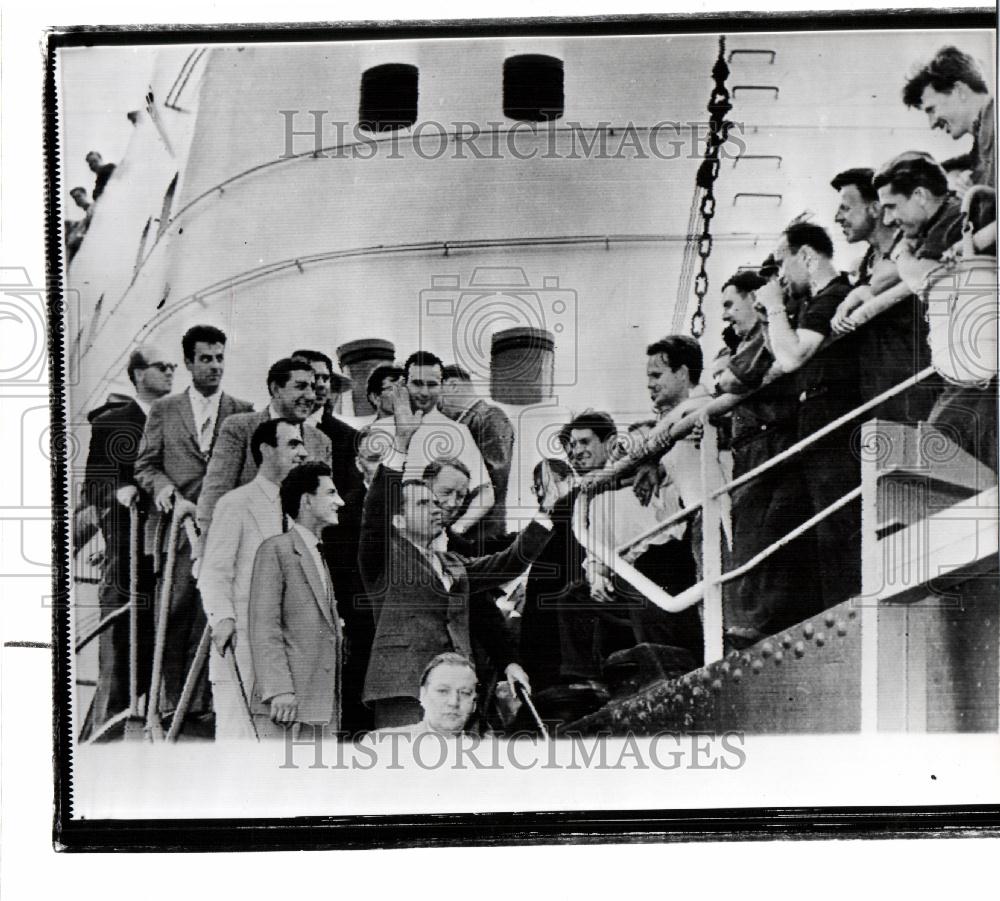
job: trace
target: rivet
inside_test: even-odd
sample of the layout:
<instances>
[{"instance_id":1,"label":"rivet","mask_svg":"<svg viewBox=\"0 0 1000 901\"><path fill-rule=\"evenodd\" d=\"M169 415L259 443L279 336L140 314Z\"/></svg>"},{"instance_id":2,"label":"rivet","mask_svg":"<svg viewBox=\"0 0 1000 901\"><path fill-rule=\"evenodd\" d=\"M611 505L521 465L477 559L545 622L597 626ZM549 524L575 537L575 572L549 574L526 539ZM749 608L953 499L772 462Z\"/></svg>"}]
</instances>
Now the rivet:
<instances>
[{"instance_id":1,"label":"rivet","mask_svg":"<svg viewBox=\"0 0 1000 901\"><path fill-rule=\"evenodd\" d=\"M792 640L790 636L784 635L781 639L781 643L784 648L787 649L791 648L792 644Z\"/></svg>"},{"instance_id":2,"label":"rivet","mask_svg":"<svg viewBox=\"0 0 1000 901\"><path fill-rule=\"evenodd\" d=\"M711 687L712 691L716 692L720 692L722 688L722 681L718 679L712 680Z\"/></svg>"},{"instance_id":3,"label":"rivet","mask_svg":"<svg viewBox=\"0 0 1000 901\"><path fill-rule=\"evenodd\" d=\"M794 648L794 652L796 657L800 657L804 656L805 651L805 647L804 643L800 641L795 643Z\"/></svg>"},{"instance_id":4,"label":"rivet","mask_svg":"<svg viewBox=\"0 0 1000 901\"><path fill-rule=\"evenodd\" d=\"M780 665L782 663L784 656L783 651L779 650L774 653L774 661L776 665Z\"/></svg>"},{"instance_id":5,"label":"rivet","mask_svg":"<svg viewBox=\"0 0 1000 901\"><path fill-rule=\"evenodd\" d=\"M839 619L836 623L837 635L843 636L847 634L847 628L846 623Z\"/></svg>"},{"instance_id":6,"label":"rivet","mask_svg":"<svg viewBox=\"0 0 1000 901\"><path fill-rule=\"evenodd\" d=\"M808 640L812 638L815 631L814 627L812 623L807 623L803 629L803 633L804 637Z\"/></svg>"},{"instance_id":7,"label":"rivet","mask_svg":"<svg viewBox=\"0 0 1000 901\"><path fill-rule=\"evenodd\" d=\"M818 632L815 639L817 646L823 646L826 641L826 637L824 632Z\"/></svg>"},{"instance_id":8,"label":"rivet","mask_svg":"<svg viewBox=\"0 0 1000 901\"><path fill-rule=\"evenodd\" d=\"M835 616L828 614L824 618L824 623L827 628L832 628L835 623Z\"/></svg>"},{"instance_id":9,"label":"rivet","mask_svg":"<svg viewBox=\"0 0 1000 901\"><path fill-rule=\"evenodd\" d=\"M766 659L766 658L770 657L773 652L773 649L770 643L765 643L762 647L760 652L762 657Z\"/></svg>"},{"instance_id":10,"label":"rivet","mask_svg":"<svg viewBox=\"0 0 1000 901\"><path fill-rule=\"evenodd\" d=\"M749 653L743 653L741 656L741 660L744 665L748 665L751 661L751 657Z\"/></svg>"},{"instance_id":11,"label":"rivet","mask_svg":"<svg viewBox=\"0 0 1000 901\"><path fill-rule=\"evenodd\" d=\"M695 686L691 691L691 696L694 698L700 697L703 693L701 687Z\"/></svg>"},{"instance_id":12,"label":"rivet","mask_svg":"<svg viewBox=\"0 0 1000 901\"><path fill-rule=\"evenodd\" d=\"M751 667L754 673L759 673L763 668L763 661L759 659L755 659L752 663Z\"/></svg>"},{"instance_id":13,"label":"rivet","mask_svg":"<svg viewBox=\"0 0 1000 901\"><path fill-rule=\"evenodd\" d=\"M743 674L742 669L736 668L732 674L733 681L737 682L741 681Z\"/></svg>"},{"instance_id":14,"label":"rivet","mask_svg":"<svg viewBox=\"0 0 1000 901\"><path fill-rule=\"evenodd\" d=\"M851 607L848 611L848 617L852 619L856 617L857 613L855 608Z\"/></svg>"},{"instance_id":15,"label":"rivet","mask_svg":"<svg viewBox=\"0 0 1000 901\"><path fill-rule=\"evenodd\" d=\"M679 707L683 706L684 700L681 695L678 694L673 696L672 702L675 707Z\"/></svg>"},{"instance_id":16,"label":"rivet","mask_svg":"<svg viewBox=\"0 0 1000 901\"><path fill-rule=\"evenodd\" d=\"M719 671L724 674L728 674L731 668L728 661L723 661L719 667Z\"/></svg>"}]
</instances>

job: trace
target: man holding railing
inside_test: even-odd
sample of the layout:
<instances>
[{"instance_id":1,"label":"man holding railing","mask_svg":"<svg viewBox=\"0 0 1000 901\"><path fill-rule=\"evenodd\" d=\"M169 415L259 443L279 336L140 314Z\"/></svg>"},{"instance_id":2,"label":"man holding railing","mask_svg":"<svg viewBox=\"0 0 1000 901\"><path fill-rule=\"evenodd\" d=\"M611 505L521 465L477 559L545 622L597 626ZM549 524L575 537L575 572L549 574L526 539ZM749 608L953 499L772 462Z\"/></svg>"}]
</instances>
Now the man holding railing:
<instances>
[{"instance_id":1,"label":"man holding railing","mask_svg":"<svg viewBox=\"0 0 1000 901\"><path fill-rule=\"evenodd\" d=\"M851 289L849 281L832 263L833 245L827 232L819 225L799 221L787 227L773 257L780 268L780 282L774 279L757 291L757 301L766 313L769 342L779 372L796 373L795 386L798 393L797 438L801 440L859 405L857 344L849 338L824 346L831 333L831 319ZM817 547L817 567L823 607L831 607L860 590L860 516L857 504L849 504L825 515L813 529ZM819 515L860 483L860 466L851 442L853 427L851 423L817 440L801 453L799 460L812 515ZM784 288L807 292L794 327L788 322Z\"/></svg>"}]
</instances>

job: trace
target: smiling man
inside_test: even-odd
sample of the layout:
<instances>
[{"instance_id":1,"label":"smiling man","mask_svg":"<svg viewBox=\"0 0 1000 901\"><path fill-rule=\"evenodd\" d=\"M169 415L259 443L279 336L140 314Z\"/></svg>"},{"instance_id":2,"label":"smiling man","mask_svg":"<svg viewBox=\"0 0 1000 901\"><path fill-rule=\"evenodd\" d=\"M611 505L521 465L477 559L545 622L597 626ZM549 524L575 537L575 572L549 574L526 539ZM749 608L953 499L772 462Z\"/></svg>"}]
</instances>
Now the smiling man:
<instances>
[{"instance_id":1,"label":"smiling man","mask_svg":"<svg viewBox=\"0 0 1000 901\"><path fill-rule=\"evenodd\" d=\"M555 484L540 504L539 514L505 551L483 557L467 557L442 547L449 510L457 503L467 481L456 460L430 473L432 484L403 476L411 443L419 432L425 414L406 403L403 386L397 386L398 398L394 406L394 450L385 456L366 495L358 566L374 608L376 630L365 683L364 701L373 707L376 728L409 725L421 721L420 682L425 663L436 655L451 650L471 658L472 596L496 588L516 577L537 557L548 541L552 526L548 516L561 490ZM523 672L515 665L506 666L506 678L526 681Z\"/></svg>"},{"instance_id":2,"label":"smiling man","mask_svg":"<svg viewBox=\"0 0 1000 901\"><path fill-rule=\"evenodd\" d=\"M310 362L283 357L270 367L266 378L271 401L264 410L230 417L220 431L206 475L197 510L197 521L203 536L208 532L217 502L225 493L250 482L256 474L258 468L251 451L251 438L257 427L267 419L280 418L302 425L303 439L309 459L331 465L332 452L329 438L313 426L305 422L313 410L315 377Z\"/></svg>"}]
</instances>

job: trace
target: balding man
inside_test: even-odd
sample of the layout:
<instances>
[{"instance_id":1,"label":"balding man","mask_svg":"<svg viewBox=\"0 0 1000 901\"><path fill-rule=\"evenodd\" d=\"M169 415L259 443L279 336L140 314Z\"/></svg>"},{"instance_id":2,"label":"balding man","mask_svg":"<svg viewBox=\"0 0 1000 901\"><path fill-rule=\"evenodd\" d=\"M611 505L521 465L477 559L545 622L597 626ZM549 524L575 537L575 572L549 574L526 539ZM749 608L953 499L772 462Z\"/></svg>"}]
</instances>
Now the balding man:
<instances>
[{"instance_id":1,"label":"balding man","mask_svg":"<svg viewBox=\"0 0 1000 901\"><path fill-rule=\"evenodd\" d=\"M157 347L148 345L135 348L128 357L127 372L137 394L134 399L101 412L92 421L90 446L85 471L83 506L78 517L98 523L105 542L105 555L99 597L102 618L128 602L130 563L130 507L137 505L143 517L148 507L148 496L141 493L134 474L135 461L151 403L171 392L176 365ZM83 727L81 739L86 740L111 717L129 705L129 623L127 618L120 618L99 637L99 668L98 685ZM139 610L140 636L138 684L141 690L147 689L152 652L152 571L149 557L139 554Z\"/></svg>"}]
</instances>

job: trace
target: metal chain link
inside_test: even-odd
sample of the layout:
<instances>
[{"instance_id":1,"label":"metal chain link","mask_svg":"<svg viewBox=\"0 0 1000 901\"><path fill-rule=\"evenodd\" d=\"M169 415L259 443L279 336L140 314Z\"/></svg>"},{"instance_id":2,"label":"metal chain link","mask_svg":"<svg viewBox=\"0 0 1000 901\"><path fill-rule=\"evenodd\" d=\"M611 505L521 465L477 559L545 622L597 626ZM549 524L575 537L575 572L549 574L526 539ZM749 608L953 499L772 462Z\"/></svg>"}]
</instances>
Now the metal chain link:
<instances>
[{"instance_id":1,"label":"metal chain link","mask_svg":"<svg viewBox=\"0 0 1000 901\"><path fill-rule=\"evenodd\" d=\"M725 36L719 36L719 54L712 71L712 76L715 83L707 108L710 114L710 129L704 159L699 168L695 184L704 191L700 207L703 225L701 234L698 239L697 252L701 260L700 269L694 280L694 291L697 298L697 307L691 319L691 334L699 339L705 331L704 301L708 291L709 283L706 267L713 245L710 225L715 212L714 184L718 177L721 164L719 158L720 149L727 139L731 124L726 118L732 107L730 95L725 83L730 71L725 59Z\"/></svg>"}]
</instances>

